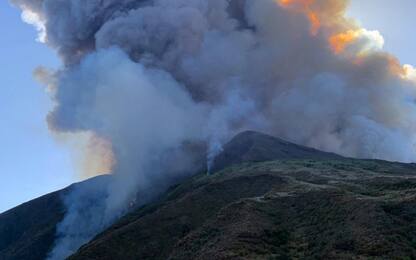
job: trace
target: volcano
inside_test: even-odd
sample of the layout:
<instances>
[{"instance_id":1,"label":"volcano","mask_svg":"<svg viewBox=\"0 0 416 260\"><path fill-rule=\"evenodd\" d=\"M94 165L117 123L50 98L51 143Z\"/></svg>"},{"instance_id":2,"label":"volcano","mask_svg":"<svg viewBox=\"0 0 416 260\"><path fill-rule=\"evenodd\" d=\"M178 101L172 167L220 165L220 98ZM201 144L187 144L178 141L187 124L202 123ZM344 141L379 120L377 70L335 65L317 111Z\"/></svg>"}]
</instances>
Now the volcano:
<instances>
[{"instance_id":1,"label":"volcano","mask_svg":"<svg viewBox=\"0 0 416 260\"><path fill-rule=\"evenodd\" d=\"M363 160L346 158L295 144L261 133L250 131L239 134L226 144L223 151L215 158L213 172L209 174L202 170L173 186L155 200L139 208L134 209L77 251L68 259L290 259L294 258L311 259L360 259L364 258L391 259L416 258L416 165L376 160ZM65 212L62 197L74 187L103 186L112 179L108 176L100 176L44 196L21 205L0 215L0 259L44 259L54 244L56 226L62 219Z\"/></svg>"}]
</instances>

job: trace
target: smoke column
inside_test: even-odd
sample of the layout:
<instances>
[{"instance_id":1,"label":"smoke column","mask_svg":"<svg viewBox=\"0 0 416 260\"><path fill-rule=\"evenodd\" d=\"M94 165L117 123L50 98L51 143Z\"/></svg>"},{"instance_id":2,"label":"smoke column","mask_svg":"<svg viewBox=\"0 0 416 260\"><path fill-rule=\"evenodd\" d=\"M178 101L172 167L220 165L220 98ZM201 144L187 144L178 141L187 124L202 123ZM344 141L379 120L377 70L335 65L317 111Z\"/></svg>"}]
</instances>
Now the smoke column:
<instances>
[{"instance_id":1,"label":"smoke column","mask_svg":"<svg viewBox=\"0 0 416 260\"><path fill-rule=\"evenodd\" d=\"M383 38L377 31L369 31L360 27L344 16L348 1L344 0L92 0L11 0L21 8L26 22L33 24L39 31L39 40L56 50L63 63L61 70L47 73L40 69L38 75L48 85L56 105L48 117L50 128L57 133L81 134L87 132L110 144L113 164L111 181L93 193L100 195L96 206L90 207L85 202L91 195L91 190L75 189L65 200L68 212L58 227L56 246L50 253L50 259L60 259L69 255L127 211L130 204L140 205L147 202L192 168L193 162L185 148L190 143L206 142L208 149L208 167L223 142L239 131L248 129L259 130L297 143L348 156L412 162L416 160L415 138L416 128L415 84L416 70L408 65L402 66L396 58L382 50Z\"/></svg>"}]
</instances>

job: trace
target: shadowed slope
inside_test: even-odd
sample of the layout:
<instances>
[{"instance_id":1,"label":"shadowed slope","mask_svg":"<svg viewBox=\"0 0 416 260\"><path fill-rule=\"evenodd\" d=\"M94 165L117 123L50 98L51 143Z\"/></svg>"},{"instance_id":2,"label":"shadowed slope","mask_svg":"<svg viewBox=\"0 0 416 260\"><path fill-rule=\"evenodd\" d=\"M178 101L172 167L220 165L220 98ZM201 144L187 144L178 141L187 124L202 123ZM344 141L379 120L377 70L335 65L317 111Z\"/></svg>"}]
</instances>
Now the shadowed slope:
<instances>
[{"instance_id":1,"label":"shadowed slope","mask_svg":"<svg viewBox=\"0 0 416 260\"><path fill-rule=\"evenodd\" d=\"M59 196L67 190L61 191L55 192L23 204L0 215L0 259L44 259L52 244L55 238L55 226L63 217L64 211L64 207Z\"/></svg>"},{"instance_id":2,"label":"shadowed slope","mask_svg":"<svg viewBox=\"0 0 416 260\"><path fill-rule=\"evenodd\" d=\"M55 240L56 236L56 225L62 220L65 213L65 207L62 199L73 187L81 188L100 183L108 182L108 176L99 176L80 183L74 184L62 190L51 193L25 203L1 214L0 215L0 259L21 259L30 260L45 259Z\"/></svg>"},{"instance_id":3,"label":"shadowed slope","mask_svg":"<svg viewBox=\"0 0 416 260\"><path fill-rule=\"evenodd\" d=\"M342 158L341 156L331 153L324 152L311 148L291 143L284 140L254 131L246 131L237 135L229 142L225 145L222 152L215 158L213 170L214 172L232 165L239 164L243 162L257 162L284 159L338 159Z\"/></svg>"}]
</instances>

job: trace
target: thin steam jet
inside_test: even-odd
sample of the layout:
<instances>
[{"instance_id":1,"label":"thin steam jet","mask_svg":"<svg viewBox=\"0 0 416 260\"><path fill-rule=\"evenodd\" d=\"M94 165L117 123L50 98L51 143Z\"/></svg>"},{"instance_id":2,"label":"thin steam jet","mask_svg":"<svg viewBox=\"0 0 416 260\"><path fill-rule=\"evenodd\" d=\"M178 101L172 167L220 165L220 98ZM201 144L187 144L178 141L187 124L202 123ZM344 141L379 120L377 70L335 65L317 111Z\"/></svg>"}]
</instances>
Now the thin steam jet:
<instances>
[{"instance_id":1,"label":"thin steam jet","mask_svg":"<svg viewBox=\"0 0 416 260\"><path fill-rule=\"evenodd\" d=\"M402 66L396 58L382 50L383 38L377 31L368 31L344 16L348 1L344 0L96 0L12 0L23 12L23 19L39 29L39 40L56 50L63 63L62 68L52 72L42 69L37 70L37 75L48 87L56 105L47 118L51 129L56 132L76 134L89 133L110 144L112 159L111 180L107 185L75 190L65 198L68 213L58 227L56 243L50 254L50 259L61 259L69 255L129 210L131 204L140 205L149 201L180 177L190 172L194 164L186 144L206 142L208 169L223 142L239 131L249 129L262 131L297 143L348 156L411 162L416 160L415 137L416 129L416 70L409 65ZM91 208L91 196L96 199Z\"/></svg>"}]
</instances>

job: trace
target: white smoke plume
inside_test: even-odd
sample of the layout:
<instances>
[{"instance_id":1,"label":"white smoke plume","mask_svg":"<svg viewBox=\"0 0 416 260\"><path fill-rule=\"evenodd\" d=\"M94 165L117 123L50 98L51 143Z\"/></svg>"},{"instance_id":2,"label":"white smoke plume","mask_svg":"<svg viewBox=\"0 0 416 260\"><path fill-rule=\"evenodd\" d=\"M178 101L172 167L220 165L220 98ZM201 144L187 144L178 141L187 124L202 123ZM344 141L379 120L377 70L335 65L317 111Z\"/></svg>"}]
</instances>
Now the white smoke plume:
<instances>
[{"instance_id":1,"label":"white smoke plume","mask_svg":"<svg viewBox=\"0 0 416 260\"><path fill-rule=\"evenodd\" d=\"M344 16L347 0L51 0L11 0L32 18L27 20L40 30L42 40L57 51L65 65L47 78L56 106L47 119L53 131L74 133L91 132L111 144L114 159L113 176L100 207L86 207L76 192L65 200L69 212L59 226L57 243L50 255L50 259L60 259L70 254L127 211L132 202L139 205L150 200L174 181L190 171L195 162L185 148L191 143L208 142L208 168L223 142L239 131L249 129L259 130L302 144L348 156L412 162L416 160L416 90L413 66L403 66L392 56L382 51L383 39L379 33L360 28ZM93 227L86 231L81 226Z\"/></svg>"}]
</instances>

